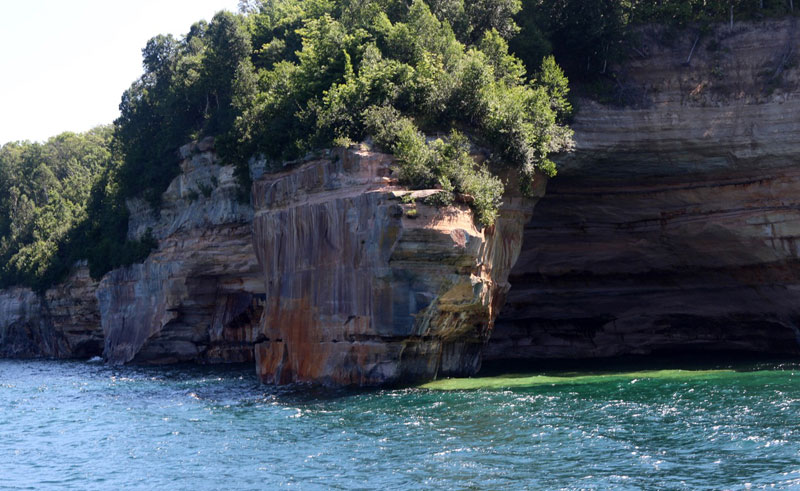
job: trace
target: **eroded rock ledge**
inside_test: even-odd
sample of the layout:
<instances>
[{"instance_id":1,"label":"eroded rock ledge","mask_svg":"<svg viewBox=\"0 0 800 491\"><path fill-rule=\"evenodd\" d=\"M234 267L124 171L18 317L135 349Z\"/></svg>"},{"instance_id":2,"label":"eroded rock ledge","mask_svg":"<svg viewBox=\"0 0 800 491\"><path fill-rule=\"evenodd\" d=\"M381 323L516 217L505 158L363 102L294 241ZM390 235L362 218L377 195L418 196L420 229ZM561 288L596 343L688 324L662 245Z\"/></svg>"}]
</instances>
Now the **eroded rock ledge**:
<instances>
[{"instance_id":1,"label":"eroded rock ledge","mask_svg":"<svg viewBox=\"0 0 800 491\"><path fill-rule=\"evenodd\" d=\"M264 277L267 301L261 325L261 340L256 347L257 372L266 383L317 382L339 385L373 385L429 379L445 376L474 374L480 366L482 349L509 288L507 276L520 251L522 227L529 219L535 201L508 197L496 225L482 230L475 227L471 210L465 205L437 208L422 204L403 204L399 198L407 193L391 179L389 155L351 149L338 151L283 174L266 176L254 184L254 241ZM433 191L418 191L413 194L421 198Z\"/></svg>"},{"instance_id":2,"label":"eroded rock ledge","mask_svg":"<svg viewBox=\"0 0 800 491\"><path fill-rule=\"evenodd\" d=\"M97 291L104 337L104 358L111 363L169 363L190 361L208 363L252 361L255 329L263 307L264 290L252 243L252 207L236 200L237 189L232 166L219 165L213 150L213 138L182 147L182 173L171 184L163 196L163 206L157 219L144 203L129 202L132 213L128 235L139 237L149 228L160 243L158 248L141 264L112 271L103 278Z\"/></svg>"},{"instance_id":3,"label":"eroded rock ledge","mask_svg":"<svg viewBox=\"0 0 800 491\"><path fill-rule=\"evenodd\" d=\"M694 38L665 45L657 31L644 34L643 43L650 48L649 57L632 60L626 68L629 82L645 99L642 105L621 109L584 101L574 124L577 151L565 160L525 231L523 251L509 281L514 285L486 353L488 359L592 358L634 354L739 351L791 355L800 355L800 126L800 73L797 66L780 67L785 54L799 49L796 21L774 21L717 28L700 42L690 66L683 65Z\"/></svg>"}]
</instances>

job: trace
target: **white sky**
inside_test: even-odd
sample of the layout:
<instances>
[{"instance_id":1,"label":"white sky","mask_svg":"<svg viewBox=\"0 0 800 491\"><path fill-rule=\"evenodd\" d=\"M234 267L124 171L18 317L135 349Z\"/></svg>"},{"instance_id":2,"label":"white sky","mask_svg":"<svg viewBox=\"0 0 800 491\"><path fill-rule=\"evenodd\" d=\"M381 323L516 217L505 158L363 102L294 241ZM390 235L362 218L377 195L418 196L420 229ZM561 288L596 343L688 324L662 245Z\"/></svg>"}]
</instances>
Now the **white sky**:
<instances>
[{"instance_id":1,"label":"white sky","mask_svg":"<svg viewBox=\"0 0 800 491\"><path fill-rule=\"evenodd\" d=\"M219 10L237 11L238 0L137 0L133 1L107 0L0 0L0 145L15 140L41 141L64 131L82 132L100 124L111 123L119 114L118 107L122 93L142 73L141 51L149 38L160 33L171 33L177 37L187 33L192 23L201 19L209 20Z\"/></svg>"}]
</instances>

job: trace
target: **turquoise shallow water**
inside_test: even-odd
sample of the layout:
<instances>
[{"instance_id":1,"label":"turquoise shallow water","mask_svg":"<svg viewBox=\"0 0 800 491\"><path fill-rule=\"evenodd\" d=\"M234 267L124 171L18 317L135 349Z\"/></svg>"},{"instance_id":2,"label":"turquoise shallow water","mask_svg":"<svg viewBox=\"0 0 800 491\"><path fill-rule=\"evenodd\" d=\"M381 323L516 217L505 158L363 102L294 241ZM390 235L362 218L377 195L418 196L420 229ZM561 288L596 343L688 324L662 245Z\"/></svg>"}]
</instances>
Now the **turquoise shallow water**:
<instances>
[{"instance_id":1,"label":"turquoise shallow water","mask_svg":"<svg viewBox=\"0 0 800 491\"><path fill-rule=\"evenodd\" d=\"M760 364L694 372L670 370L596 374L555 373L518 376L471 380L468 391L459 388L460 380L432 389L412 389L358 393L313 393L275 392L258 384L250 368L115 368L88 362L0 361L0 488L117 489L269 489L281 486L302 489L407 488L490 489L732 489L769 487L800 490L800 364Z\"/></svg>"}]
</instances>

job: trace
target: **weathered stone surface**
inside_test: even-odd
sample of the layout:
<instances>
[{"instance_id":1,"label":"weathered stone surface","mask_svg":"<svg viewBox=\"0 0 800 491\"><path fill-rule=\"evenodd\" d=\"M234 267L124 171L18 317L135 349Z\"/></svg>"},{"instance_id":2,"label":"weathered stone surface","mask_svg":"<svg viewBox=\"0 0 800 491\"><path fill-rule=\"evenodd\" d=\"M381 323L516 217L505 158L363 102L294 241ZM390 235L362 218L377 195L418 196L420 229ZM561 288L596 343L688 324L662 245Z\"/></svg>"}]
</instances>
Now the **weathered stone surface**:
<instances>
[{"instance_id":1,"label":"weathered stone surface","mask_svg":"<svg viewBox=\"0 0 800 491\"><path fill-rule=\"evenodd\" d=\"M54 288L47 290L44 295L39 295L26 288L13 288L0 291L0 357L10 357L86 358L98 355L102 352L102 332L100 325L96 299L94 295L97 283L89 277L88 270L84 265L77 268L73 274L63 283Z\"/></svg>"},{"instance_id":2,"label":"weathered stone surface","mask_svg":"<svg viewBox=\"0 0 800 491\"><path fill-rule=\"evenodd\" d=\"M143 263L111 271L97 285L84 270L40 299L29 290L11 289L0 296L1 347L17 356L71 356L101 353L111 363L171 363L187 361L210 363L257 360L257 368L265 381L278 384L306 381L343 385L373 385L473 373L479 368L481 351L509 286L507 276L519 253L523 225L530 217L534 201L509 195L496 225L488 229L476 228L471 211L465 204L442 209L426 206L421 200L436 190L415 191L416 204L400 201L406 192L391 177L390 156L366 151L340 151L257 181L254 186L257 214L254 222L252 207L237 202L233 168L217 164L208 143L183 146L182 172L164 194L161 212L156 216L144 202L130 201L129 237L138 238L150 231L160 244ZM538 193L543 194L545 181L540 180Z\"/></svg>"},{"instance_id":3,"label":"weathered stone surface","mask_svg":"<svg viewBox=\"0 0 800 491\"><path fill-rule=\"evenodd\" d=\"M721 28L702 42L689 67L683 66L694 38L666 48L658 38L644 37L651 57L630 62L626 74L647 98L644 107L618 109L583 101L575 123L576 153L562 160L561 169L525 230L523 252L511 275L512 289L486 352L486 358L582 358L660 352L732 350L782 354L800 354L800 156L800 96L797 67L782 67L778 81L773 76L786 51L799 48L795 25L789 21ZM708 50L711 39L719 43L715 51Z\"/></svg>"},{"instance_id":4,"label":"weathered stone surface","mask_svg":"<svg viewBox=\"0 0 800 491\"><path fill-rule=\"evenodd\" d=\"M336 152L284 173L264 177L254 184L254 241L266 286L266 299L260 342L256 350L258 372L267 383L318 382L339 385L374 385L474 373L480 366L480 351L492 328L493 321L509 287L506 278L519 252L522 227L532 211L533 201L510 197L494 228L477 229L470 209L463 205L439 209L421 204L403 204L399 198L405 193L390 176L390 156L352 149ZM417 212L415 217L408 215L412 206ZM417 191L419 197L431 192Z\"/></svg>"},{"instance_id":5,"label":"weathered stone surface","mask_svg":"<svg viewBox=\"0 0 800 491\"><path fill-rule=\"evenodd\" d=\"M213 362L236 362L253 360L254 333L262 308L264 290L252 245L252 208L237 201L233 167L216 165L212 139L182 147L182 174L173 181L163 197L163 206L157 218L145 204L137 201L129 203L132 213L128 234L138 238L149 229L159 241L159 247L141 264L112 271L103 278L97 293L105 337L104 356L110 362L168 363L184 361Z\"/></svg>"},{"instance_id":6,"label":"weathered stone surface","mask_svg":"<svg viewBox=\"0 0 800 491\"><path fill-rule=\"evenodd\" d=\"M694 38L665 45L656 30L644 36L648 56L631 62L624 71L639 105L622 109L583 101L575 122L576 152L560 159L560 171L529 222L533 202L509 197L495 228L477 229L466 206L439 209L402 203L385 155L354 150L331 153L278 174L253 173L256 212L236 200L232 167L216 165L211 139L181 147L183 173L169 186L158 218L141 202L131 201L130 237L140 237L150 228L160 247L142 264L109 273L98 287L83 267L64 284L39 296L21 287L0 291L0 356L89 357L102 351L110 362L170 363L179 361L216 362L256 360L259 374L268 383L311 381L333 384L374 385L473 373L480 366L483 343L492 335L483 358L581 358L657 352L735 350L782 354L800 354L800 139L798 68L781 63L800 41L795 25L789 21L721 28L701 42L688 67L683 65ZM493 329L493 322L506 297L508 301ZM433 191L414 191L419 199Z\"/></svg>"},{"instance_id":7,"label":"weathered stone surface","mask_svg":"<svg viewBox=\"0 0 800 491\"><path fill-rule=\"evenodd\" d=\"M71 274L67 281L45 291L45 310L54 331L60 333L66 342L67 349L62 351L59 356L85 358L101 355L103 347L103 334L100 322L100 316L96 294L98 283L90 277L88 267L83 263Z\"/></svg>"}]
</instances>

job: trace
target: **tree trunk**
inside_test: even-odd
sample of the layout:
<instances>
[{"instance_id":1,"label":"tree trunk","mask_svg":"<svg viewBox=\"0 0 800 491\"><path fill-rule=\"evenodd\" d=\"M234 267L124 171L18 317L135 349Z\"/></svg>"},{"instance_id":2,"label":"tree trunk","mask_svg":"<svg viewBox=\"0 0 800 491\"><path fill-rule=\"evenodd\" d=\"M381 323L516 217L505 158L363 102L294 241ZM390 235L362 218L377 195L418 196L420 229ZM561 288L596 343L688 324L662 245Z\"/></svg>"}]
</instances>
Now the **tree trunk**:
<instances>
[{"instance_id":1,"label":"tree trunk","mask_svg":"<svg viewBox=\"0 0 800 491\"><path fill-rule=\"evenodd\" d=\"M730 10L730 28L732 31L733 27L733 6L731 3Z\"/></svg>"}]
</instances>

